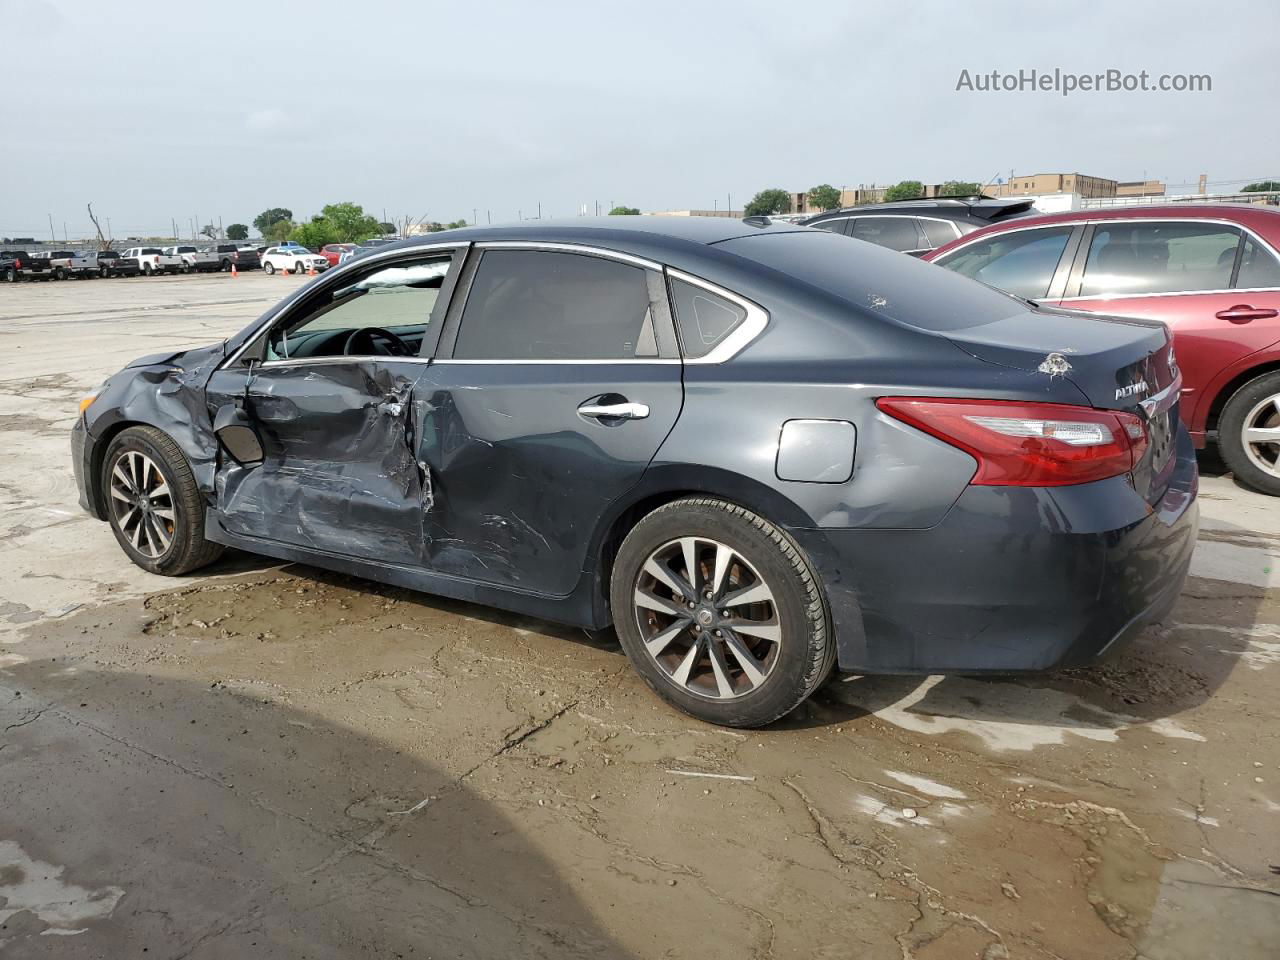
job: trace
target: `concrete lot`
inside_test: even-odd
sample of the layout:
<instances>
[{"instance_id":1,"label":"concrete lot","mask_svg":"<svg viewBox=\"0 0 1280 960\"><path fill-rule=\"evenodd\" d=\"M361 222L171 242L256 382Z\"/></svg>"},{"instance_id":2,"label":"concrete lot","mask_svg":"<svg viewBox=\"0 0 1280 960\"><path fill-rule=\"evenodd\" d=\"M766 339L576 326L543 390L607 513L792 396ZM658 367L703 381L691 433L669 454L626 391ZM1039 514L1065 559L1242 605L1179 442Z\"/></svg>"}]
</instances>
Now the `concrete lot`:
<instances>
[{"instance_id":1,"label":"concrete lot","mask_svg":"<svg viewBox=\"0 0 1280 960\"><path fill-rule=\"evenodd\" d=\"M107 528L78 512L66 440L80 394L135 356L215 340L242 326L303 279L256 274L0 286L0 955L6 958L717 957L1247 960L1278 955L1280 911L1280 504L1209 474L1194 574L1174 614L1115 662L1095 670L1021 680L837 678L796 715L766 731L745 734L701 725L665 708L648 693L616 648L559 627L294 566L231 555L205 574L177 581L148 576L127 562Z\"/></svg>"}]
</instances>

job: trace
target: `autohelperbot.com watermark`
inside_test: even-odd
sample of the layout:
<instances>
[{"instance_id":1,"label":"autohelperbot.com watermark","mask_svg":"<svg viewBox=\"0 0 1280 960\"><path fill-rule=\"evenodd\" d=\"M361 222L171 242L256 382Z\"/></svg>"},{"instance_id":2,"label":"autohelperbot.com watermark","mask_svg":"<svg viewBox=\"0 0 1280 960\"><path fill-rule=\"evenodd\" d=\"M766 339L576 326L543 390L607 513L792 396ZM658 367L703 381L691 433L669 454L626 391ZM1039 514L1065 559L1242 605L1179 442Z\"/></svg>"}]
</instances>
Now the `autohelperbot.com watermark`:
<instances>
[{"instance_id":1,"label":"autohelperbot.com watermark","mask_svg":"<svg viewBox=\"0 0 1280 960\"><path fill-rule=\"evenodd\" d=\"M1209 93L1214 88L1211 74L1174 73L1152 73L1144 69L1136 72L1114 69L1088 73L1078 73L1055 68L1049 71L1031 68L1014 71L979 71L961 70L955 86L956 92L1001 93L1056 93L1064 97L1080 92L1092 93L1141 92Z\"/></svg>"}]
</instances>

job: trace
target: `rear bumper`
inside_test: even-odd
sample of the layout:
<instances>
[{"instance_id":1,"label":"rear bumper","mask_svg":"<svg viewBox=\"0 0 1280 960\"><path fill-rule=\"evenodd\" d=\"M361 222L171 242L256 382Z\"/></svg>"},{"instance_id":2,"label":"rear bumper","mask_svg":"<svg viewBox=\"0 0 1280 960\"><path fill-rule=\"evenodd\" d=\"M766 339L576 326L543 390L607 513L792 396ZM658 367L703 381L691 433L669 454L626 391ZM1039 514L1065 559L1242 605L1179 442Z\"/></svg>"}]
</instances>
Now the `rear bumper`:
<instances>
[{"instance_id":1,"label":"rear bumper","mask_svg":"<svg viewBox=\"0 0 1280 960\"><path fill-rule=\"evenodd\" d=\"M1160 502L1150 506L1123 477L1076 486L1051 488L968 487L941 523L927 530L793 530L823 579L836 630L839 666L845 671L873 673L1017 672L1086 665L1120 648L1148 623L1164 616L1176 601L1188 571L1198 527L1198 477L1191 437L1180 429L1174 479Z\"/></svg>"}]
</instances>

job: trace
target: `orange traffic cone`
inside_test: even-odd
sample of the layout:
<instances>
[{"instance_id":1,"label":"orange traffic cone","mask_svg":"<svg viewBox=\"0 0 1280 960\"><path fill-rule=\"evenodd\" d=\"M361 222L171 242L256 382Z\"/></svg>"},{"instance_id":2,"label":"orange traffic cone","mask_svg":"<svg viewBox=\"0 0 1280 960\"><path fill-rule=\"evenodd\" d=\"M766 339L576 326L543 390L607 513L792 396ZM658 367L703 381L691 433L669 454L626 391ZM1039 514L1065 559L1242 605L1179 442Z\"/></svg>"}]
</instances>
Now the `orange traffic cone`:
<instances>
[{"instance_id":1,"label":"orange traffic cone","mask_svg":"<svg viewBox=\"0 0 1280 960\"><path fill-rule=\"evenodd\" d=\"M308 266L307 276L315 276L316 274L315 268L314 264L309 263Z\"/></svg>"},{"instance_id":2,"label":"orange traffic cone","mask_svg":"<svg viewBox=\"0 0 1280 960\"><path fill-rule=\"evenodd\" d=\"M230 274L231 278L237 278L238 276L237 265L233 262L231 266Z\"/></svg>"}]
</instances>

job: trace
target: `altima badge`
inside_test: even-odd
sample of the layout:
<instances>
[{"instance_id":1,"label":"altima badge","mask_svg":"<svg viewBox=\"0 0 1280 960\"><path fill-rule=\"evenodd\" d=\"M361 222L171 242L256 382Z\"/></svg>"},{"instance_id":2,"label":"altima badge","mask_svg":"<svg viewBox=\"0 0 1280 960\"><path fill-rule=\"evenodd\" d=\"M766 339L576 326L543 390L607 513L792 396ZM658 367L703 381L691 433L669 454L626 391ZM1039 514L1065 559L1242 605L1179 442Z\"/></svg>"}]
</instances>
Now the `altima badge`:
<instances>
[{"instance_id":1,"label":"altima badge","mask_svg":"<svg viewBox=\"0 0 1280 960\"><path fill-rule=\"evenodd\" d=\"M1115 392L1115 399L1119 400L1135 396L1141 393L1146 393L1149 389L1148 385L1145 380L1141 380L1126 386L1117 388Z\"/></svg>"}]
</instances>

